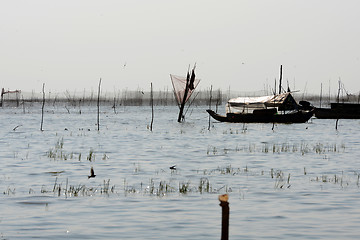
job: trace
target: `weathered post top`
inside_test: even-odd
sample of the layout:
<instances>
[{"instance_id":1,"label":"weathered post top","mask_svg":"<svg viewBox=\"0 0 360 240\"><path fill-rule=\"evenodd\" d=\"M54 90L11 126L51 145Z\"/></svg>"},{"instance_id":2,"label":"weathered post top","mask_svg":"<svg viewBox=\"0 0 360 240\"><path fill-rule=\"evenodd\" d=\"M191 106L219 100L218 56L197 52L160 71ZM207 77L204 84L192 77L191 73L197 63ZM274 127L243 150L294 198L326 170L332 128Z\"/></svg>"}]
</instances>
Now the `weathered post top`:
<instances>
[{"instance_id":1,"label":"weathered post top","mask_svg":"<svg viewBox=\"0 0 360 240\"><path fill-rule=\"evenodd\" d=\"M224 195L219 195L219 197L218 197L220 202L227 202L229 198L228 194L222 194Z\"/></svg>"},{"instance_id":2,"label":"weathered post top","mask_svg":"<svg viewBox=\"0 0 360 240\"><path fill-rule=\"evenodd\" d=\"M224 195L219 195L218 200L219 198L221 209L222 207L222 223L221 236L221 240L228 240L229 238L229 205L228 201L229 197L228 194L222 194Z\"/></svg>"}]
</instances>

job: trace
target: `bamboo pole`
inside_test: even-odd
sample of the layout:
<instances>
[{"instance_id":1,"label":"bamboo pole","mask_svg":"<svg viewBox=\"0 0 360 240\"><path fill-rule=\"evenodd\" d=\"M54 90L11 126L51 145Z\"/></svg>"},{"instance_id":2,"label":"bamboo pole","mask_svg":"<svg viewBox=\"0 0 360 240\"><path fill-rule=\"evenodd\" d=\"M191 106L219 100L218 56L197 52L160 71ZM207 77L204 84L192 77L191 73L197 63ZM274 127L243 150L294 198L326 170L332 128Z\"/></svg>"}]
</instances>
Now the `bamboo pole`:
<instances>
[{"instance_id":1,"label":"bamboo pole","mask_svg":"<svg viewBox=\"0 0 360 240\"><path fill-rule=\"evenodd\" d=\"M338 130L338 123L339 119L336 120L336 125L335 129Z\"/></svg>"},{"instance_id":2,"label":"bamboo pole","mask_svg":"<svg viewBox=\"0 0 360 240\"><path fill-rule=\"evenodd\" d=\"M221 236L221 240L228 240L229 238L229 207L228 198L229 198L228 194L224 194L219 196L220 205L222 209L222 225Z\"/></svg>"},{"instance_id":3,"label":"bamboo pole","mask_svg":"<svg viewBox=\"0 0 360 240\"><path fill-rule=\"evenodd\" d=\"M41 110L42 114L41 121L41 125L40 130L43 131L43 121L44 113L45 99L45 93L44 89L45 83L43 83L42 91L43 95L42 108L42 112Z\"/></svg>"},{"instance_id":4,"label":"bamboo pole","mask_svg":"<svg viewBox=\"0 0 360 240\"><path fill-rule=\"evenodd\" d=\"M322 83L321 83L320 96L320 107L321 109L322 97Z\"/></svg>"},{"instance_id":5,"label":"bamboo pole","mask_svg":"<svg viewBox=\"0 0 360 240\"><path fill-rule=\"evenodd\" d=\"M101 79L100 77L98 88L98 92L97 107L97 122L98 132L100 129L100 89L101 83Z\"/></svg>"},{"instance_id":6,"label":"bamboo pole","mask_svg":"<svg viewBox=\"0 0 360 240\"><path fill-rule=\"evenodd\" d=\"M113 105L112 109L113 108L115 115L116 113L116 96L114 96Z\"/></svg>"},{"instance_id":7,"label":"bamboo pole","mask_svg":"<svg viewBox=\"0 0 360 240\"><path fill-rule=\"evenodd\" d=\"M3 97L5 90L4 92L4 88L2 88L1 93L0 107L3 107Z\"/></svg>"},{"instance_id":8,"label":"bamboo pole","mask_svg":"<svg viewBox=\"0 0 360 240\"><path fill-rule=\"evenodd\" d=\"M184 107L186 102L186 100L188 93L189 88L188 84L189 86L190 75L188 71L186 83L185 90L182 102L181 104L179 113L178 118L178 119L179 124L184 117L183 114Z\"/></svg>"},{"instance_id":9,"label":"bamboo pole","mask_svg":"<svg viewBox=\"0 0 360 240\"><path fill-rule=\"evenodd\" d=\"M24 115L25 113L25 104L23 94L22 96L22 100L23 110Z\"/></svg>"},{"instance_id":10,"label":"bamboo pole","mask_svg":"<svg viewBox=\"0 0 360 240\"><path fill-rule=\"evenodd\" d=\"M340 79L338 83L339 85L337 97L337 103L341 102L340 101L340 96L341 86L341 82Z\"/></svg>"},{"instance_id":11,"label":"bamboo pole","mask_svg":"<svg viewBox=\"0 0 360 240\"><path fill-rule=\"evenodd\" d=\"M337 97L337 103L339 103L340 94L341 88L341 82L339 78L339 87ZM337 130L338 128L338 124L339 118L337 118L336 123L335 129Z\"/></svg>"},{"instance_id":12,"label":"bamboo pole","mask_svg":"<svg viewBox=\"0 0 360 240\"><path fill-rule=\"evenodd\" d=\"M212 96L212 86L211 84L210 92L209 107L210 111L211 110L211 106ZM208 129L209 131L211 127L211 123L210 114L209 116L209 120L208 123L209 121Z\"/></svg>"},{"instance_id":13,"label":"bamboo pole","mask_svg":"<svg viewBox=\"0 0 360 240\"><path fill-rule=\"evenodd\" d=\"M153 86L151 82L151 95L150 93L151 97L151 102L152 112L152 116L150 126L150 130L151 132L153 127L154 113L154 109L153 104L154 106L153 101Z\"/></svg>"}]
</instances>

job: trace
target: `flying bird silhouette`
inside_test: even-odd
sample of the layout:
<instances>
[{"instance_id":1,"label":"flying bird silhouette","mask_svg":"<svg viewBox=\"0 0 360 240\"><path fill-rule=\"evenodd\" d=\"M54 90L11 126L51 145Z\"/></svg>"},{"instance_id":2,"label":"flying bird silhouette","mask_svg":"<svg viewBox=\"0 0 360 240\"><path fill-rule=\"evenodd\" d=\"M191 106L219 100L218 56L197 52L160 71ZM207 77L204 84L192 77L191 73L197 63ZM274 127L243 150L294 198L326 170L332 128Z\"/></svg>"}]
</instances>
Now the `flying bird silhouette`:
<instances>
[{"instance_id":1,"label":"flying bird silhouette","mask_svg":"<svg viewBox=\"0 0 360 240\"><path fill-rule=\"evenodd\" d=\"M93 167L91 167L90 174L90 176L88 176L88 180L90 178L95 178L96 174L95 176Z\"/></svg>"},{"instance_id":2,"label":"flying bird silhouette","mask_svg":"<svg viewBox=\"0 0 360 240\"><path fill-rule=\"evenodd\" d=\"M169 168L172 170L176 170L176 165L174 165Z\"/></svg>"}]
</instances>

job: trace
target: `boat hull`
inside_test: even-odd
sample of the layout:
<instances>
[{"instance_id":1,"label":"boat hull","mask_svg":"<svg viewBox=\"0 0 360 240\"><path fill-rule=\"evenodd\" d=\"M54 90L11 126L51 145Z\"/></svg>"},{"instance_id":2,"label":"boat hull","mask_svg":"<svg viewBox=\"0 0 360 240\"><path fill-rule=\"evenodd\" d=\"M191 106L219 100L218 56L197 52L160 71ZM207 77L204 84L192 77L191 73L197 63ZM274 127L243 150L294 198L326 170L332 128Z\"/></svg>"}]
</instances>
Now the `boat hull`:
<instances>
[{"instance_id":1,"label":"boat hull","mask_svg":"<svg viewBox=\"0 0 360 240\"><path fill-rule=\"evenodd\" d=\"M315 109L314 113L316 118L323 119L360 119L360 104L354 103L331 103L331 108L315 108Z\"/></svg>"},{"instance_id":2,"label":"boat hull","mask_svg":"<svg viewBox=\"0 0 360 240\"><path fill-rule=\"evenodd\" d=\"M207 110L210 116L216 120L221 122L244 123L304 123L308 121L313 115L313 111L304 111L302 110L291 113L283 114L278 114L262 115L252 114L232 113L228 113L226 116L220 115L211 110Z\"/></svg>"},{"instance_id":3,"label":"boat hull","mask_svg":"<svg viewBox=\"0 0 360 240\"><path fill-rule=\"evenodd\" d=\"M356 111L349 111L337 109L323 108L315 108L314 113L315 117L319 119L360 119L360 112Z\"/></svg>"}]
</instances>

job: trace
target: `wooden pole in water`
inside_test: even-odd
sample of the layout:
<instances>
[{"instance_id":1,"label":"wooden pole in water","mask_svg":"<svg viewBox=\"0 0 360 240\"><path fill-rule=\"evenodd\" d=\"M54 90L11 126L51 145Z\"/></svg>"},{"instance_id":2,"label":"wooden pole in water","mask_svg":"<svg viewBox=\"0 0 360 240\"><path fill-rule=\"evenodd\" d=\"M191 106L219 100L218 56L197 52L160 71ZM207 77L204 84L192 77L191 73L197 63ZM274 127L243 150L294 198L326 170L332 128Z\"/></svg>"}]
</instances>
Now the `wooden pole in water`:
<instances>
[{"instance_id":1,"label":"wooden pole in water","mask_svg":"<svg viewBox=\"0 0 360 240\"><path fill-rule=\"evenodd\" d=\"M336 131L338 128L338 120L340 119L337 119L336 122Z\"/></svg>"},{"instance_id":2,"label":"wooden pole in water","mask_svg":"<svg viewBox=\"0 0 360 240\"><path fill-rule=\"evenodd\" d=\"M273 92L273 95L276 95L276 90L277 86L276 77L275 79L275 84Z\"/></svg>"},{"instance_id":3,"label":"wooden pole in water","mask_svg":"<svg viewBox=\"0 0 360 240\"><path fill-rule=\"evenodd\" d=\"M229 207L228 198L229 198L228 194L223 194L225 195L220 195L219 198L220 204L219 204L222 208L222 225L221 236L221 240L228 240L229 238Z\"/></svg>"},{"instance_id":4,"label":"wooden pole in water","mask_svg":"<svg viewBox=\"0 0 360 240\"><path fill-rule=\"evenodd\" d=\"M97 122L98 132L100 129L100 89L101 83L101 79L100 77L98 88L98 92L97 107Z\"/></svg>"},{"instance_id":5,"label":"wooden pole in water","mask_svg":"<svg viewBox=\"0 0 360 240\"><path fill-rule=\"evenodd\" d=\"M114 111L115 115L116 113L116 97L114 97L113 107Z\"/></svg>"},{"instance_id":6,"label":"wooden pole in water","mask_svg":"<svg viewBox=\"0 0 360 240\"><path fill-rule=\"evenodd\" d=\"M210 111L211 110L211 106L212 96L212 86L211 84L210 92L209 107ZM210 115L209 116L209 123L208 130L210 130L211 126L211 122Z\"/></svg>"},{"instance_id":7,"label":"wooden pole in water","mask_svg":"<svg viewBox=\"0 0 360 240\"><path fill-rule=\"evenodd\" d=\"M340 101L339 102L340 98L341 84L340 79L338 83L339 85L337 97L337 103L341 102Z\"/></svg>"},{"instance_id":8,"label":"wooden pole in water","mask_svg":"<svg viewBox=\"0 0 360 240\"><path fill-rule=\"evenodd\" d=\"M43 120L44 112L45 98L45 93L44 89L45 83L43 83L42 91L43 95L42 110L41 125L41 126L40 130L43 131Z\"/></svg>"},{"instance_id":9,"label":"wooden pole in water","mask_svg":"<svg viewBox=\"0 0 360 240\"><path fill-rule=\"evenodd\" d=\"M341 88L341 83L339 79L339 86L337 98L337 103L339 103L340 92ZM336 123L336 127L335 127L337 131L338 127L338 122L339 118L337 118Z\"/></svg>"},{"instance_id":10,"label":"wooden pole in water","mask_svg":"<svg viewBox=\"0 0 360 240\"><path fill-rule=\"evenodd\" d=\"M320 107L321 109L322 96L322 82L321 84L320 97Z\"/></svg>"},{"instance_id":11,"label":"wooden pole in water","mask_svg":"<svg viewBox=\"0 0 360 240\"><path fill-rule=\"evenodd\" d=\"M3 107L3 96L5 91L4 88L2 88L1 93L0 107Z\"/></svg>"},{"instance_id":12,"label":"wooden pole in water","mask_svg":"<svg viewBox=\"0 0 360 240\"><path fill-rule=\"evenodd\" d=\"M23 110L24 115L25 113L25 104L24 99L22 94L22 98Z\"/></svg>"},{"instance_id":13,"label":"wooden pole in water","mask_svg":"<svg viewBox=\"0 0 360 240\"><path fill-rule=\"evenodd\" d=\"M150 131L152 131L154 117L154 113L153 102L153 86L151 82L151 100L152 112L152 116L150 126Z\"/></svg>"},{"instance_id":14,"label":"wooden pole in water","mask_svg":"<svg viewBox=\"0 0 360 240\"><path fill-rule=\"evenodd\" d=\"M183 112L186 101L187 95L188 95L189 85L188 87L190 78L189 69L188 71L186 83L185 90L182 102L180 107L180 111L178 117L178 121L180 124L182 117L183 119Z\"/></svg>"}]
</instances>

